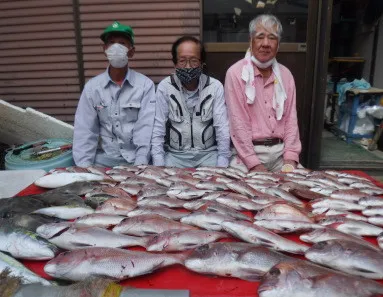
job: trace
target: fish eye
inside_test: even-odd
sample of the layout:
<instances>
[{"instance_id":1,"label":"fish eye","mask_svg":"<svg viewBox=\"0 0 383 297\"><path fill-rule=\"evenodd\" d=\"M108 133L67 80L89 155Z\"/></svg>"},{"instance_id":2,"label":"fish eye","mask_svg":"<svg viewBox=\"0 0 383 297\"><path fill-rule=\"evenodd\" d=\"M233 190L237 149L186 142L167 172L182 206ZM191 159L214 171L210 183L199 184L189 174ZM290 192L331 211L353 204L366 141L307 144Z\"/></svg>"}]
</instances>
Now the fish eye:
<instances>
[{"instance_id":1,"label":"fish eye","mask_svg":"<svg viewBox=\"0 0 383 297\"><path fill-rule=\"evenodd\" d=\"M198 251L203 252L207 251L209 248L210 247L206 244L204 245L203 245L197 248Z\"/></svg>"},{"instance_id":2,"label":"fish eye","mask_svg":"<svg viewBox=\"0 0 383 297\"><path fill-rule=\"evenodd\" d=\"M276 268L272 268L269 272L270 275L273 276L278 277L281 273L280 269Z\"/></svg>"},{"instance_id":3,"label":"fish eye","mask_svg":"<svg viewBox=\"0 0 383 297\"><path fill-rule=\"evenodd\" d=\"M322 249L326 247L327 246L327 242L323 241L318 243L317 242L316 246L318 249Z\"/></svg>"}]
</instances>

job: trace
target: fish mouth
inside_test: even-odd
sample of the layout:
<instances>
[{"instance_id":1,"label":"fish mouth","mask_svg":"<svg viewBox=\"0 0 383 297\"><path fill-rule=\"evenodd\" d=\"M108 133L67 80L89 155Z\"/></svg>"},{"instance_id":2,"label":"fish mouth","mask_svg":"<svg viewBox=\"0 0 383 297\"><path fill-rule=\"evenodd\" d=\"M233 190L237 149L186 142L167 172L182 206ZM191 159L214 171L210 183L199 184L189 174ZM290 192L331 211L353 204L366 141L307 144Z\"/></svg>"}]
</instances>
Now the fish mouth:
<instances>
[{"instance_id":1,"label":"fish mouth","mask_svg":"<svg viewBox=\"0 0 383 297\"><path fill-rule=\"evenodd\" d=\"M273 287L272 285L268 284L261 284L258 289L258 293L260 293L271 290Z\"/></svg>"}]
</instances>

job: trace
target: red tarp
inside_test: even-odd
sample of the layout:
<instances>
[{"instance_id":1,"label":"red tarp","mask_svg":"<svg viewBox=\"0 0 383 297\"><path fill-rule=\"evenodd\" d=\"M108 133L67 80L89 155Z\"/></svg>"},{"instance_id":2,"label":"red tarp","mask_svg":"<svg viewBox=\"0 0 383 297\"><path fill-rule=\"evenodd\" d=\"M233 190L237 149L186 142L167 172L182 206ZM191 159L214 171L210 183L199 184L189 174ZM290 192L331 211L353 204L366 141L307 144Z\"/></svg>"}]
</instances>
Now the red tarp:
<instances>
[{"instance_id":1,"label":"red tarp","mask_svg":"<svg viewBox=\"0 0 383 297\"><path fill-rule=\"evenodd\" d=\"M195 297L208 297L212 296L229 297L237 296L240 297L253 297L258 296L257 291L259 282L251 282L235 278L229 278L202 275L188 270L180 265L165 268L148 275L138 277L124 281L121 284L125 286L129 286L137 288L158 289L186 289L190 290L190 296ZM22 261L27 267L36 273L48 279L51 278L44 273L43 267L47 261ZM42 193L44 190L32 184L17 195L20 196ZM368 178L378 186L383 188L383 184L378 182L363 172L359 171L344 171L349 173ZM286 235L285 237L304 244L297 235ZM377 244L376 238L364 238L368 241ZM303 255L297 257L304 259Z\"/></svg>"}]
</instances>

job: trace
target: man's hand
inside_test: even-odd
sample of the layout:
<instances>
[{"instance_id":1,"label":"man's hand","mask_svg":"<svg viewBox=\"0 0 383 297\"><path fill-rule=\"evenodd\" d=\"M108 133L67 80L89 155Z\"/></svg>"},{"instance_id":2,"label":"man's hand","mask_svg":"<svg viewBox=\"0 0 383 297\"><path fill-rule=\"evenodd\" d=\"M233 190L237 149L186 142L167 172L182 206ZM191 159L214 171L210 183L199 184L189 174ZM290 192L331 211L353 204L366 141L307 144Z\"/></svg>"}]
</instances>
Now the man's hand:
<instances>
[{"instance_id":1,"label":"man's hand","mask_svg":"<svg viewBox=\"0 0 383 297\"><path fill-rule=\"evenodd\" d=\"M252 168L251 168L250 172L266 172L268 171L266 167L262 164L259 164L257 165Z\"/></svg>"},{"instance_id":2,"label":"man's hand","mask_svg":"<svg viewBox=\"0 0 383 297\"><path fill-rule=\"evenodd\" d=\"M284 172L290 172L297 168L297 162L293 160L284 160L284 165L282 167L281 171Z\"/></svg>"}]
</instances>

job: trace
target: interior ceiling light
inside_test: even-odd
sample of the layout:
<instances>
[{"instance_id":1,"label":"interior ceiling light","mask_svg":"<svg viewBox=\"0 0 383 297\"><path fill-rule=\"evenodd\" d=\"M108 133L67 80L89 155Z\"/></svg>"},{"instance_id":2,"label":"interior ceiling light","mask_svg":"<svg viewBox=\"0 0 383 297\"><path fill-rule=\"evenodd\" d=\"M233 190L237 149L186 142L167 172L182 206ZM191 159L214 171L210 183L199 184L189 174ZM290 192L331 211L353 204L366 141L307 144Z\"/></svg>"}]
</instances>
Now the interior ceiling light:
<instances>
[{"instance_id":1,"label":"interior ceiling light","mask_svg":"<svg viewBox=\"0 0 383 297\"><path fill-rule=\"evenodd\" d=\"M256 5L256 8L264 8L265 6L265 2L261 1L258 1Z\"/></svg>"}]
</instances>

